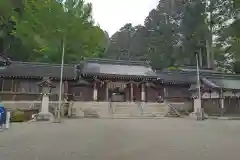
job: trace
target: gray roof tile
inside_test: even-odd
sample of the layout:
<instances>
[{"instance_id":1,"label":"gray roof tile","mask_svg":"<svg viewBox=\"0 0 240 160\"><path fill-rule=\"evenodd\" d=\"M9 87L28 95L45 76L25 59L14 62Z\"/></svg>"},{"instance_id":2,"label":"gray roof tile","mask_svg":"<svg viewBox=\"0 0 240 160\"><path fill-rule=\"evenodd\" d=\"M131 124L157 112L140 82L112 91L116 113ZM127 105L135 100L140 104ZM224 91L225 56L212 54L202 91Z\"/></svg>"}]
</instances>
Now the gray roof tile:
<instances>
[{"instance_id":1,"label":"gray roof tile","mask_svg":"<svg viewBox=\"0 0 240 160\"><path fill-rule=\"evenodd\" d=\"M240 90L240 80L233 79L219 78L214 78L210 77L212 78L201 77L202 86L200 87L209 87L215 89L223 89L236 90ZM195 90L196 88L196 84L192 84L190 88L190 90Z\"/></svg>"},{"instance_id":2,"label":"gray roof tile","mask_svg":"<svg viewBox=\"0 0 240 160\"><path fill-rule=\"evenodd\" d=\"M220 86L217 88L228 89L234 89L239 90L240 88L240 80L232 79L225 79L227 78L223 79L213 78L208 78L208 80L212 82L214 85L215 83L215 86ZM214 86L212 87L216 88Z\"/></svg>"},{"instance_id":3,"label":"gray roof tile","mask_svg":"<svg viewBox=\"0 0 240 160\"><path fill-rule=\"evenodd\" d=\"M61 66L60 64L49 64L45 63L25 62L19 62L13 61L10 65L5 68L1 68L0 71L0 76L5 76L24 77L41 77L41 78L45 77L56 78L60 78ZM75 79L77 76L75 68L75 65L64 65L63 78L66 79Z\"/></svg>"},{"instance_id":4,"label":"gray roof tile","mask_svg":"<svg viewBox=\"0 0 240 160\"><path fill-rule=\"evenodd\" d=\"M83 73L90 74L99 74L112 75L131 76L157 76L157 75L152 69L149 65L142 63L144 62L130 61L110 60L97 60L93 59L86 62L83 68Z\"/></svg>"},{"instance_id":5,"label":"gray roof tile","mask_svg":"<svg viewBox=\"0 0 240 160\"><path fill-rule=\"evenodd\" d=\"M165 82L183 83L191 84L196 83L196 75L184 73L176 72L167 72L157 71L157 73L158 77L164 81Z\"/></svg>"}]
</instances>

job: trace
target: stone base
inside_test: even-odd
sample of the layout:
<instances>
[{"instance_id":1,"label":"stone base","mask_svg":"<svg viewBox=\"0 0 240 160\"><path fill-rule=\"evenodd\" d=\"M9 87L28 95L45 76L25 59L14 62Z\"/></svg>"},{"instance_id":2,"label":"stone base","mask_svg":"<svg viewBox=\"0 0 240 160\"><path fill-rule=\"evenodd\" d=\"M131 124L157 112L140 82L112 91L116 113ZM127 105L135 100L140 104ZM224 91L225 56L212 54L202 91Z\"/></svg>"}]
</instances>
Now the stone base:
<instances>
[{"instance_id":1,"label":"stone base","mask_svg":"<svg viewBox=\"0 0 240 160\"><path fill-rule=\"evenodd\" d=\"M197 113L193 112L189 114L189 116L192 120L193 119L197 120Z\"/></svg>"},{"instance_id":2,"label":"stone base","mask_svg":"<svg viewBox=\"0 0 240 160\"><path fill-rule=\"evenodd\" d=\"M208 118L208 115L206 113L202 114L202 115L201 117L201 113L193 112L189 114L189 117L194 119L197 120L203 120Z\"/></svg>"},{"instance_id":3,"label":"stone base","mask_svg":"<svg viewBox=\"0 0 240 160\"><path fill-rule=\"evenodd\" d=\"M41 112L37 114L35 118L36 118L36 121L51 121L55 118L54 117L52 113L45 113Z\"/></svg>"}]
</instances>

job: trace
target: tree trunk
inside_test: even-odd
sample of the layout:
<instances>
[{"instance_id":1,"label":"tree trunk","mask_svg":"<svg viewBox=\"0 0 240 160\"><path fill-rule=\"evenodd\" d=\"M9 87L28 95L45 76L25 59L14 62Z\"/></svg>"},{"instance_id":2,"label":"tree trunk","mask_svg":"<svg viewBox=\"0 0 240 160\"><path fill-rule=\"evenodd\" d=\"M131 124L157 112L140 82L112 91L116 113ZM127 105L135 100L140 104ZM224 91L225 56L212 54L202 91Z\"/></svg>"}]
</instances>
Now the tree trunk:
<instances>
[{"instance_id":1,"label":"tree trunk","mask_svg":"<svg viewBox=\"0 0 240 160\"><path fill-rule=\"evenodd\" d=\"M210 46L209 41L207 38L206 43L207 57L207 66L208 68L212 68L211 59L212 55L211 57Z\"/></svg>"},{"instance_id":2,"label":"tree trunk","mask_svg":"<svg viewBox=\"0 0 240 160\"><path fill-rule=\"evenodd\" d=\"M3 38L0 38L0 53L1 55L4 51L4 42Z\"/></svg>"},{"instance_id":3,"label":"tree trunk","mask_svg":"<svg viewBox=\"0 0 240 160\"><path fill-rule=\"evenodd\" d=\"M207 37L206 43L207 55L207 63L208 68L212 68L213 69L215 68L214 59L214 53L212 52L213 38L213 26L212 22L213 18L213 9L211 8L209 10L209 14L210 16L208 24L209 28L209 33ZM209 6L212 7L212 4L209 4ZM210 3L212 2L210 1L209 1Z\"/></svg>"}]
</instances>

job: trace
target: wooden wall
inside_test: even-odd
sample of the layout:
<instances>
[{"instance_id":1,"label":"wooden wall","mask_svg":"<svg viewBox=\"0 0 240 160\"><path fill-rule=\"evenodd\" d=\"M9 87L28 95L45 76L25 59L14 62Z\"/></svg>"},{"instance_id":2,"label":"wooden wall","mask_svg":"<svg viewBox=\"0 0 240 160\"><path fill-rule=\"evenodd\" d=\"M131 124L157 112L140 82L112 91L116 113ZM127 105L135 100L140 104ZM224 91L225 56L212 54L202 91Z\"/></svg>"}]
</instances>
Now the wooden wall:
<instances>
[{"instance_id":1,"label":"wooden wall","mask_svg":"<svg viewBox=\"0 0 240 160\"><path fill-rule=\"evenodd\" d=\"M76 101L92 101L93 99L93 90L92 86L77 86L75 87L71 87L69 90L69 94L73 94L73 100Z\"/></svg>"},{"instance_id":2,"label":"wooden wall","mask_svg":"<svg viewBox=\"0 0 240 160\"><path fill-rule=\"evenodd\" d=\"M23 79L0 79L0 91L3 92L20 92L35 93L39 92L39 87L37 85L38 80L37 82L37 80Z\"/></svg>"},{"instance_id":3,"label":"wooden wall","mask_svg":"<svg viewBox=\"0 0 240 160\"><path fill-rule=\"evenodd\" d=\"M6 79L2 78L1 80L0 78L0 98L1 100L14 101L27 100L25 101L32 100L41 100L41 96L40 89L38 83L42 81L41 80L31 79ZM59 81L53 81L53 86L54 84L55 88L52 88L52 91L50 96L50 100L52 101L56 101L60 98L58 98L60 85L59 86ZM63 83L62 92L62 93L66 92L64 90L65 88Z\"/></svg>"},{"instance_id":4,"label":"wooden wall","mask_svg":"<svg viewBox=\"0 0 240 160\"><path fill-rule=\"evenodd\" d=\"M189 90L189 86L181 85L169 85L165 86L166 90L165 97L168 98L184 98L189 97L190 99L191 95Z\"/></svg>"},{"instance_id":5,"label":"wooden wall","mask_svg":"<svg viewBox=\"0 0 240 160\"><path fill-rule=\"evenodd\" d=\"M0 88L1 100L41 100L40 90L38 84L42 80L26 79L0 79ZM186 97L190 98L191 96L189 90L189 85L176 85L170 84L172 85L162 85L154 87L145 87L145 91L146 95L145 97L147 102L156 102L159 95L160 96L166 99L176 99L176 98L181 100L186 98ZM62 91L63 93L67 92L69 94L75 94L75 100L80 101L93 101L93 86L83 87L75 87L66 89L63 82ZM57 101L59 93L59 81L53 81L53 85L56 87L52 89L50 99L52 101ZM141 101L141 88L133 84L133 95L137 101ZM98 88L98 101L105 101L106 97L106 93L105 86L101 86L103 87ZM130 88L125 88L125 100L129 102L130 92ZM166 93L164 96L164 86L166 89Z\"/></svg>"}]
</instances>

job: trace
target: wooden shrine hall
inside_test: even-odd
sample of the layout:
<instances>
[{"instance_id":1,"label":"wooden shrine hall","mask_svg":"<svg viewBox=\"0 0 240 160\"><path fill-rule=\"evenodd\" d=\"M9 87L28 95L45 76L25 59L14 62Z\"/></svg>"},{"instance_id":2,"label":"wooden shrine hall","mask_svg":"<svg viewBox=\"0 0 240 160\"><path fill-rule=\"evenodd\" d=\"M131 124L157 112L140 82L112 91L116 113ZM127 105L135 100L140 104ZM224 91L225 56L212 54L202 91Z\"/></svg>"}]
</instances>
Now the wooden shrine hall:
<instances>
[{"instance_id":1,"label":"wooden shrine hall","mask_svg":"<svg viewBox=\"0 0 240 160\"><path fill-rule=\"evenodd\" d=\"M147 63L143 62L102 59L92 59L76 64L68 64L64 65L63 76L62 97L67 100L80 101L108 101L110 100L124 102L138 101L155 102L159 97L163 97L163 85L162 80L158 78L158 76ZM52 64L33 62L26 62L12 61L8 58L2 55L0 57L1 66L0 73L0 94L1 100L6 101L33 100L39 100L41 96L41 90L38 84L45 79L49 79L55 87L51 89L50 98L51 101L58 101L61 64Z\"/></svg>"},{"instance_id":2,"label":"wooden shrine hall","mask_svg":"<svg viewBox=\"0 0 240 160\"><path fill-rule=\"evenodd\" d=\"M90 59L76 64L65 64L63 70L62 99L70 101L95 101L140 102L184 102L191 103L196 94L196 68L186 67L176 71L163 70L161 71L154 71L149 64L145 62L133 61L127 61L107 59ZM41 100L42 92L39 83L45 80L50 81L54 88L51 88L50 101L58 101L59 93L61 64L52 64L33 62L26 62L12 61L6 57L0 54L0 97L2 101L33 101ZM201 87L203 106L210 113L219 113L223 108L228 113L240 113L240 76L236 74L228 74L210 70L201 69L200 74L202 86Z\"/></svg>"},{"instance_id":3,"label":"wooden shrine hall","mask_svg":"<svg viewBox=\"0 0 240 160\"><path fill-rule=\"evenodd\" d=\"M73 93L75 100L80 100L87 101L85 100L104 101L110 101L110 97L112 101L122 101L120 102L129 101L148 101L155 102L159 96L163 96L162 81L158 78L157 74L153 71L149 65L143 62L136 62L132 61L130 62L117 60L99 59L91 59L78 66L80 77L79 81L75 85L71 87L71 93Z\"/></svg>"}]
</instances>

